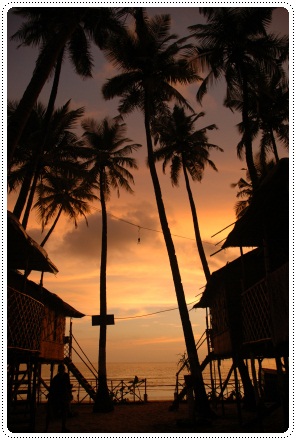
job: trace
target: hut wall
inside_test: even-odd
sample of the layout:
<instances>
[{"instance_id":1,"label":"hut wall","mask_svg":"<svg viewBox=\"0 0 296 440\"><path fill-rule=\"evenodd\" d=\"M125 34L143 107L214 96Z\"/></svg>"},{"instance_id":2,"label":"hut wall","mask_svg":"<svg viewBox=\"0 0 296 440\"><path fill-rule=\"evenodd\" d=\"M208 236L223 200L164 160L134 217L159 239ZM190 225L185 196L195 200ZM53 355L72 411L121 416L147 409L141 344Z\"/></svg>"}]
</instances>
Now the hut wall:
<instances>
[{"instance_id":1,"label":"hut wall","mask_svg":"<svg viewBox=\"0 0 296 440\"><path fill-rule=\"evenodd\" d=\"M62 361L64 358L64 346L65 324L65 316L58 312L47 307L45 307L45 312L42 327L41 339L40 352L40 357L47 360Z\"/></svg>"},{"instance_id":2,"label":"hut wall","mask_svg":"<svg viewBox=\"0 0 296 440\"><path fill-rule=\"evenodd\" d=\"M232 353L232 346L230 334L229 329L221 333L213 335L212 342L215 355L226 356Z\"/></svg>"},{"instance_id":3,"label":"hut wall","mask_svg":"<svg viewBox=\"0 0 296 440\"><path fill-rule=\"evenodd\" d=\"M212 338L212 344L215 354L220 355L226 355L232 352L232 347L230 331L225 289L220 289L217 293L213 299L210 309L211 316Z\"/></svg>"},{"instance_id":4,"label":"hut wall","mask_svg":"<svg viewBox=\"0 0 296 440\"><path fill-rule=\"evenodd\" d=\"M7 345L9 350L15 349L26 350L32 352L38 352L40 348L40 339L42 324L44 313L44 305L40 302L27 295L22 293L11 287L8 287L7 292L7 339L8 337Z\"/></svg>"},{"instance_id":5,"label":"hut wall","mask_svg":"<svg viewBox=\"0 0 296 440\"><path fill-rule=\"evenodd\" d=\"M289 338L289 264L287 263L267 276L267 283L270 302L270 310L272 326L271 330L273 342L276 348L283 344L287 345Z\"/></svg>"}]
</instances>

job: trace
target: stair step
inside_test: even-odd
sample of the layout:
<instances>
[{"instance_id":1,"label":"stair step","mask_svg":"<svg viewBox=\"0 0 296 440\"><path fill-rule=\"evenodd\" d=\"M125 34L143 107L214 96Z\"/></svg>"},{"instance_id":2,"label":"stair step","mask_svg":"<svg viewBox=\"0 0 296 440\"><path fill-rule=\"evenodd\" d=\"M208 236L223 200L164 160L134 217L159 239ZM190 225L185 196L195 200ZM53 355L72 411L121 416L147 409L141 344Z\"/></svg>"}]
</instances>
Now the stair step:
<instances>
[{"instance_id":1,"label":"stair step","mask_svg":"<svg viewBox=\"0 0 296 440\"><path fill-rule=\"evenodd\" d=\"M20 418L25 419L29 419L30 417L30 413L28 409L23 411L21 411L10 409L10 413L9 415L10 419L14 419L14 418L18 419Z\"/></svg>"},{"instance_id":2,"label":"stair step","mask_svg":"<svg viewBox=\"0 0 296 440\"><path fill-rule=\"evenodd\" d=\"M9 417L9 421L15 423L26 423L30 422L30 414L26 413L22 414L16 413L11 413Z\"/></svg>"},{"instance_id":3,"label":"stair step","mask_svg":"<svg viewBox=\"0 0 296 440\"><path fill-rule=\"evenodd\" d=\"M22 423L21 423L12 422L8 423L8 430L13 433L25 433L34 432L30 422Z\"/></svg>"},{"instance_id":4,"label":"stair step","mask_svg":"<svg viewBox=\"0 0 296 440\"><path fill-rule=\"evenodd\" d=\"M80 384L85 390L89 395L90 397L94 399L96 394L94 389L93 388L84 377L80 372L78 369L68 357L67 356L64 360L65 363L67 364L68 368L76 378Z\"/></svg>"},{"instance_id":5,"label":"stair step","mask_svg":"<svg viewBox=\"0 0 296 440\"><path fill-rule=\"evenodd\" d=\"M31 382L28 380L21 380L23 381L18 380L14 380L10 382L12 383L10 384L15 385L19 385L19 384L23 385L27 385Z\"/></svg>"}]
</instances>

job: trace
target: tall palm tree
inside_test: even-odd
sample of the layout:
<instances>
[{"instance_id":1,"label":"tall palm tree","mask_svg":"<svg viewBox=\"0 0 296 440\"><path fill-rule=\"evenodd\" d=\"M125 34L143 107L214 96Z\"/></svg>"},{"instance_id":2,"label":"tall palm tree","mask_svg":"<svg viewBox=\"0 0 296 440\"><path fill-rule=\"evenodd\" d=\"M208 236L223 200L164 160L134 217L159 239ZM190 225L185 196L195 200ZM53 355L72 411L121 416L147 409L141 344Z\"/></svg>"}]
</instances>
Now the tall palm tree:
<instances>
[{"instance_id":1,"label":"tall palm tree","mask_svg":"<svg viewBox=\"0 0 296 440\"><path fill-rule=\"evenodd\" d=\"M289 90L287 82L285 78L275 76L271 77L263 72L259 72L253 84L249 89L249 107L250 129L252 140L260 136L260 143L259 147L260 155L260 171L262 172L268 160L268 153L272 153L276 162L279 163L278 143L288 150L289 140ZM241 91L237 90L236 93L228 97L224 104L229 108L242 111L243 105L243 99ZM238 157L242 158L242 153L244 146L244 138L245 132L243 123L238 123L239 132L242 133L242 138L237 147ZM255 155L255 162L259 160ZM259 170L256 164L255 164L257 171Z\"/></svg>"},{"instance_id":2,"label":"tall palm tree","mask_svg":"<svg viewBox=\"0 0 296 440\"><path fill-rule=\"evenodd\" d=\"M106 203L110 196L112 188L116 190L118 195L121 188L130 193L133 192L131 185L134 181L133 177L128 168L133 169L137 169L136 160L128 155L140 147L140 144L128 144L132 141L125 137L126 129L126 125L106 118L98 122L92 119L88 119L82 122L82 127L84 130L83 136L86 146L89 151L89 157L87 164L90 168L93 182L99 187L99 197L101 205L102 219L101 257L100 278L100 313L101 319L99 344L98 371L98 386L96 398L94 406L94 412L107 412L113 410L113 403L108 391L107 380L106 357L106 347L107 327L106 323L107 309L107 282L106 278L107 264L107 216Z\"/></svg>"},{"instance_id":3,"label":"tall palm tree","mask_svg":"<svg viewBox=\"0 0 296 440\"><path fill-rule=\"evenodd\" d=\"M272 153L277 164L280 160L278 150L278 143L288 150L289 143L289 89L288 84L285 78L271 77L263 74L259 79L256 92L251 110L253 119L257 117L258 123L258 130L261 134L260 145L260 154L261 168L263 168L267 161L267 157L268 151Z\"/></svg>"},{"instance_id":4,"label":"tall palm tree","mask_svg":"<svg viewBox=\"0 0 296 440\"><path fill-rule=\"evenodd\" d=\"M89 183L85 176L81 177L59 173L45 175L45 177L37 187L37 201L34 206L38 213L38 216L42 224L42 232L54 217L54 221L39 246L44 246L54 230L59 220L62 213L66 215L71 221L72 219L76 228L78 217L83 216L88 225L86 214L91 213L91 207L88 202L93 202L99 198L93 193L94 185Z\"/></svg>"},{"instance_id":5,"label":"tall palm tree","mask_svg":"<svg viewBox=\"0 0 296 440\"><path fill-rule=\"evenodd\" d=\"M170 27L170 15L159 15L149 19L142 8L134 8L135 30L126 30L119 40L111 37L108 42L108 46L105 52L107 58L112 64L121 69L121 73L107 81L102 90L105 99L120 97L119 111L122 115L137 109L143 111L147 146L148 164L153 185L161 225L168 254L185 340L192 375L197 406L200 414L209 414L210 410L203 381L193 333L188 311L178 263L172 238L167 219L160 186L155 164L151 131L151 122L157 118L167 103L173 99L189 108L188 103L175 87L178 83L184 85L196 82L199 78L194 69L189 64L184 56L191 49L191 45L185 45L174 36L169 33Z\"/></svg>"},{"instance_id":6,"label":"tall palm tree","mask_svg":"<svg viewBox=\"0 0 296 440\"><path fill-rule=\"evenodd\" d=\"M80 108L73 110L70 109L70 101L60 108L55 110L49 122L49 129L46 144L42 150L42 154L37 157L35 153L39 143L43 142L43 133L42 128L46 110L44 106L40 103L35 106L34 117L34 125L30 124L30 130L26 129L27 136L22 136L21 140L16 150L16 152L8 178L8 182L11 187L15 189L16 185L16 181L21 185L19 195L14 208L14 213L19 219L26 204L25 212L22 222L24 228L26 228L30 212L33 202L37 184L43 175L47 174L54 170L63 170L63 172L81 173L81 169L77 167L77 160L83 156L84 150L81 142L76 134L72 131L75 127L79 118L84 114L84 109Z\"/></svg>"},{"instance_id":7,"label":"tall palm tree","mask_svg":"<svg viewBox=\"0 0 296 440\"><path fill-rule=\"evenodd\" d=\"M207 131L217 129L215 124L209 125L198 130L194 130L194 123L205 115L203 113L186 115L184 108L175 104L173 111L159 118L153 126L153 130L155 133L155 140L159 142L160 146L154 154L156 160L163 160L163 172L170 163L170 173L171 181L173 186L178 186L180 176L180 172L183 172L193 220L196 242L203 268L206 280L209 281L210 277L210 272L203 246L198 221L197 213L189 179L189 174L193 181L201 181L203 176L205 166L208 165L217 172L217 169L213 161L209 159L210 150L216 150L223 151L221 148L208 142Z\"/></svg>"},{"instance_id":8,"label":"tall palm tree","mask_svg":"<svg viewBox=\"0 0 296 440\"><path fill-rule=\"evenodd\" d=\"M33 107L36 102L45 83L54 68L56 73L49 108L53 108L61 65L66 51L68 52L77 72L85 77L91 76L92 60L90 49L90 40L100 47L103 47L110 32L120 32L122 25L120 21L122 13L120 8L93 7L55 8L40 8L25 7L13 9L15 13L29 19L13 37L26 45L41 45L33 75L20 101L17 109L10 121L8 128L8 168L10 165L17 145Z\"/></svg>"},{"instance_id":9,"label":"tall palm tree","mask_svg":"<svg viewBox=\"0 0 296 440\"><path fill-rule=\"evenodd\" d=\"M242 96L242 123L244 127L244 149L247 166L251 177L252 185L256 186L258 181L252 148L252 138L249 114L249 89L256 77L258 70L265 71L271 74L276 73L280 76L284 76L284 71L281 64L288 57L288 40L286 36L280 37L267 33L267 26L271 23L273 8L261 7L256 8L248 7L230 8L226 7L210 8L200 8L201 13L207 18L208 23L195 25L188 27L197 40L197 54L200 65L209 70L198 92L197 96L200 101L207 90L209 84L223 76L226 81L227 97L237 90L241 90Z\"/></svg>"}]
</instances>

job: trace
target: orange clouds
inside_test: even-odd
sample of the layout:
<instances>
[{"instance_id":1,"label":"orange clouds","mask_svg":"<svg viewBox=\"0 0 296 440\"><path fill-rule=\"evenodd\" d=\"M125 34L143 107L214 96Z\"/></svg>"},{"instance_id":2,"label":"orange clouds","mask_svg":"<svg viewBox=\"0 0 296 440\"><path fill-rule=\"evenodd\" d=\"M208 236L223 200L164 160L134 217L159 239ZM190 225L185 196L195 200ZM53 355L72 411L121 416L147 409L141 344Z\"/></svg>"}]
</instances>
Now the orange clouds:
<instances>
[{"instance_id":1,"label":"orange clouds","mask_svg":"<svg viewBox=\"0 0 296 440\"><path fill-rule=\"evenodd\" d=\"M107 207L109 212L108 223L108 256L107 277L108 313L115 314L115 326L108 328L108 361L123 361L148 360L173 361L178 360L178 354L185 351L184 339L178 310L140 319L121 321L117 317L140 315L177 307L176 298L171 272L162 234L161 230L150 176L146 166L146 147L143 116L136 112L126 118L128 137L144 146L136 153L139 169L133 173L135 179L134 196L122 193L119 199L113 193ZM226 86L221 82L205 97L202 107L195 100L198 84L179 88L197 112L204 111L206 116L199 120L197 129L209 124L216 124L219 128L209 133L209 141L224 149L224 153L214 152L211 156L219 171L205 169L203 182L192 184L202 238L211 273L237 257L237 250L231 249L213 255L220 247L217 243L227 236L231 229L227 229L216 236L212 236L235 221L234 205L236 201L236 191L230 188L230 184L245 176L244 161L237 160L236 147L240 137L235 127L241 117L222 107ZM44 274L44 285L78 310L90 315L99 313L99 287L101 224L100 207L98 202L88 220L89 226L81 219L76 230L66 217L62 217L46 246L49 256L59 270L58 275ZM168 171L163 175L160 163L158 167L163 198L179 264L187 302L193 301L202 291L205 280L195 243L190 208L183 181L178 188L172 188ZM104 102L101 95L101 85L116 72L106 61L100 51L96 48L94 78L84 81L75 75L67 62L63 68L57 104L61 105L71 98L73 108L85 106L85 116L98 118L117 115L117 100ZM30 78L36 60L36 51L25 48L16 49L16 45L9 41L8 62L8 90L10 99L20 99ZM91 318L88 316L80 320L74 320L74 333L90 358L96 360L98 347L99 327L91 327ZM173 31L183 37L187 26L198 20L197 8L154 8L151 12L173 12ZM204 310L189 312L197 341L205 326ZM33 210L30 219L28 232L40 243L43 236ZM40 97L41 102L47 103L51 83L49 82ZM10 195L8 202L9 209L13 209L16 195ZM40 275L32 272L31 277L39 281ZM14 23L9 34L16 30Z\"/></svg>"}]
</instances>

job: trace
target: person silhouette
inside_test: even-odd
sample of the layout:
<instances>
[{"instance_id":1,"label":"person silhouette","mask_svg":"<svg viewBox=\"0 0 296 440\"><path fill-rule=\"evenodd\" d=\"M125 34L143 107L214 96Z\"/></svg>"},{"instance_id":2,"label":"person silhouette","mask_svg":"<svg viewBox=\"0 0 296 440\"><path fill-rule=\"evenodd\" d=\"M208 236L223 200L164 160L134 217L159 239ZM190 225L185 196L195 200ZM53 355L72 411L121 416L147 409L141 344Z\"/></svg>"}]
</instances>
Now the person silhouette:
<instances>
[{"instance_id":1,"label":"person silhouette","mask_svg":"<svg viewBox=\"0 0 296 440\"><path fill-rule=\"evenodd\" d=\"M50 422L53 416L57 416L61 417L62 427L61 425L62 432L70 432L66 427L66 423L67 417L69 410L70 403L73 398L72 393L72 387L69 375L65 370L64 364L60 364L58 367L58 372L51 381L49 390L48 399L47 409L46 424L46 428L45 432L47 432Z\"/></svg>"}]
</instances>

